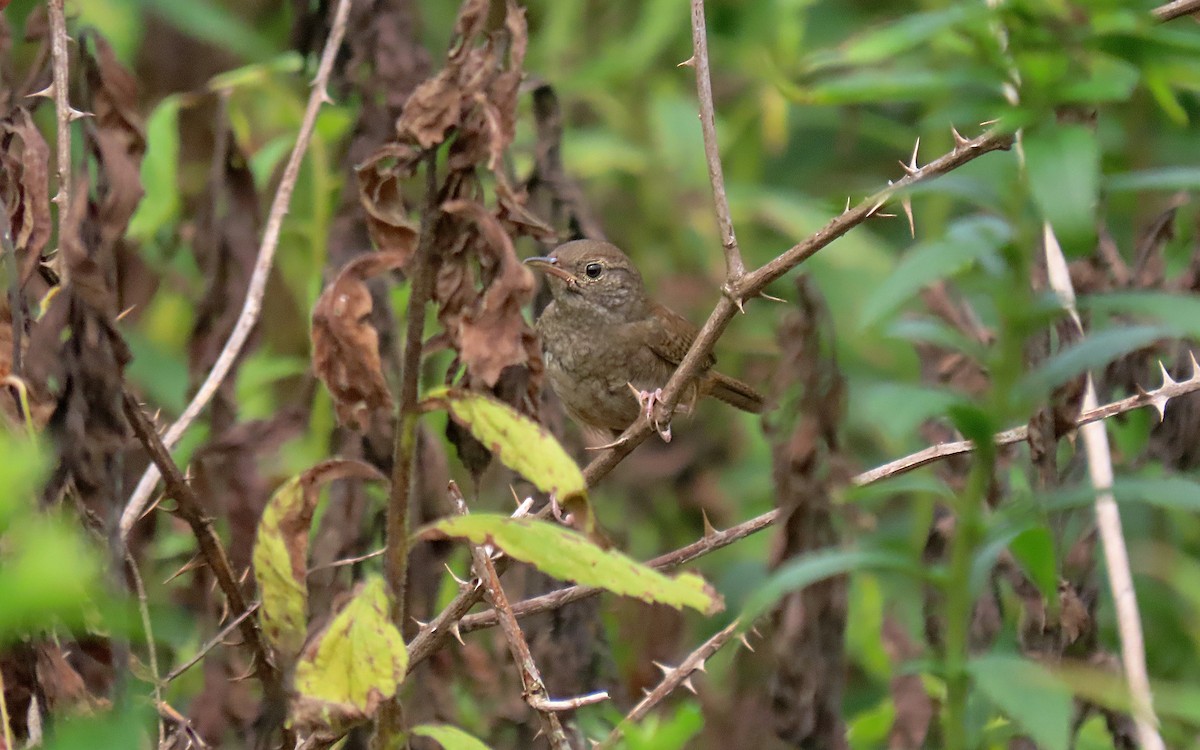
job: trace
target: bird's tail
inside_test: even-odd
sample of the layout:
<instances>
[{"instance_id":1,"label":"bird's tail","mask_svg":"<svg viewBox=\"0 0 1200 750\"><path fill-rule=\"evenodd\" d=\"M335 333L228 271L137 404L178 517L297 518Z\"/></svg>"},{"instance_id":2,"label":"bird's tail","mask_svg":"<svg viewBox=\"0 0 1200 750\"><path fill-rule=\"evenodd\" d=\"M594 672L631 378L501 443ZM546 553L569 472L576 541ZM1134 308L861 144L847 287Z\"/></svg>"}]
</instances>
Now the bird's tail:
<instances>
[{"instance_id":1,"label":"bird's tail","mask_svg":"<svg viewBox=\"0 0 1200 750\"><path fill-rule=\"evenodd\" d=\"M706 378L707 392L722 401L744 411L757 414L764 410L764 396L749 385L741 381L711 370Z\"/></svg>"}]
</instances>

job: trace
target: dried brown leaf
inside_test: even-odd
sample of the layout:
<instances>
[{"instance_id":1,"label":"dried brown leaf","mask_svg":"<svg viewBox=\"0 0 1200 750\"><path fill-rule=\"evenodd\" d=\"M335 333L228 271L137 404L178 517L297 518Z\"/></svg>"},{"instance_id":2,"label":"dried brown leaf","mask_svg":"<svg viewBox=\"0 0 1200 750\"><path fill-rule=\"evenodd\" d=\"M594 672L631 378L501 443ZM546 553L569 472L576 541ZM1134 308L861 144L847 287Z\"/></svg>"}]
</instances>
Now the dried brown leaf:
<instances>
[{"instance_id":1,"label":"dried brown leaf","mask_svg":"<svg viewBox=\"0 0 1200 750\"><path fill-rule=\"evenodd\" d=\"M461 360L467 369L490 388L495 386L504 367L528 363L530 356L528 340L533 335L521 312L524 305L531 299L534 287L533 274L516 258L511 239L504 231L498 220L480 204L467 201L453 201L442 206L447 213L461 215L474 221L482 233L483 245L490 249L489 256L498 260L498 271L472 309L465 312L460 321L459 339Z\"/></svg>"},{"instance_id":2,"label":"dried brown leaf","mask_svg":"<svg viewBox=\"0 0 1200 750\"><path fill-rule=\"evenodd\" d=\"M411 176L420 157L420 151L408 146L394 145L382 148L367 162L356 169L358 180L360 201L365 211L369 235L378 250L403 255L405 264L415 251L418 238L418 227L409 214L409 208L402 193L402 181Z\"/></svg>"},{"instance_id":3,"label":"dried brown leaf","mask_svg":"<svg viewBox=\"0 0 1200 750\"><path fill-rule=\"evenodd\" d=\"M51 234L51 218L49 196L49 147L30 117L28 110L20 108L4 121L3 128L5 135L3 182L3 195L9 213L14 246L22 255L20 274L22 284L27 281L38 263ZM13 137L21 141L21 149L18 156L13 149Z\"/></svg>"},{"instance_id":4,"label":"dried brown leaf","mask_svg":"<svg viewBox=\"0 0 1200 750\"><path fill-rule=\"evenodd\" d=\"M374 253L359 257L347 264L321 294L314 308L311 333L313 349L312 356L314 370L333 395L338 416L341 423L362 431L367 429L372 411L391 408L392 400L380 361L378 333L370 324L368 319L373 307L372 298L364 280L385 271L399 269L407 259L402 253Z\"/></svg>"}]
</instances>

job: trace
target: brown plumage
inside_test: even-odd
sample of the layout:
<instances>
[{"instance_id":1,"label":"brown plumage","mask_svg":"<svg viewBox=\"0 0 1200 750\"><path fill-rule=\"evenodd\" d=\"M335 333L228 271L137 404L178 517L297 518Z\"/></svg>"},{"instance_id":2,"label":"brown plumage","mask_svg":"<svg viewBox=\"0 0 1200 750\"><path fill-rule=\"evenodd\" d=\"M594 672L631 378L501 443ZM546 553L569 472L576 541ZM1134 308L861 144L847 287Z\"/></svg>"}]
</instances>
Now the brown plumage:
<instances>
[{"instance_id":1,"label":"brown plumage","mask_svg":"<svg viewBox=\"0 0 1200 750\"><path fill-rule=\"evenodd\" d=\"M648 298L640 273L621 249L603 241L581 240L560 245L549 257L530 258L526 262L546 272L553 298L537 321L549 381L571 416L583 424L618 434L635 421L643 407L635 390L649 396L665 385L695 339L699 329L680 315ZM701 374L685 391L679 403L689 408L700 395L711 395L746 412L761 413L764 398L750 385L712 370L716 358L710 355L703 364Z\"/></svg>"}]
</instances>

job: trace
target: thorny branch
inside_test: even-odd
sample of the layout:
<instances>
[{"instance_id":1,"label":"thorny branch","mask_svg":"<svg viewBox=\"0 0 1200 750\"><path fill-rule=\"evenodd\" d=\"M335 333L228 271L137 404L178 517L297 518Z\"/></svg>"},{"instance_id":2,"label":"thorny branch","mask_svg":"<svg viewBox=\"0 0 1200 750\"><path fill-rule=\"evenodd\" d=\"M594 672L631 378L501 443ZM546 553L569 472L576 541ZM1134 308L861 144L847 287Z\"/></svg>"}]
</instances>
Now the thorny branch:
<instances>
[{"instance_id":1,"label":"thorny branch","mask_svg":"<svg viewBox=\"0 0 1200 750\"><path fill-rule=\"evenodd\" d=\"M650 710L681 685L695 693L690 680L695 671L705 671L705 662L732 638L737 634L742 625L741 619L734 619L731 623L710 638L690 654L675 668L660 667L664 672L664 677L656 687L647 693L612 731L604 741L594 746L594 750L603 750L614 747L622 735L624 726L642 720Z\"/></svg>"},{"instance_id":2,"label":"thorny branch","mask_svg":"<svg viewBox=\"0 0 1200 750\"><path fill-rule=\"evenodd\" d=\"M475 573L499 617L500 625L520 675L525 700L539 715L543 730L553 750L572 750L558 715L548 708L549 696L526 640L513 613L496 568L487 550L481 545L471 545L471 551ZM449 490L457 515L467 515L467 506L456 484L451 481Z\"/></svg>"},{"instance_id":3,"label":"thorny branch","mask_svg":"<svg viewBox=\"0 0 1200 750\"><path fill-rule=\"evenodd\" d=\"M695 70L700 119L708 171L713 193L716 214L726 262L726 288L730 293L745 273L745 268L734 230L729 203L726 193L716 131L715 116L707 42L704 0L691 0L691 13L693 44L693 56L685 64L690 64ZM734 297L734 302L741 308L742 298Z\"/></svg>"},{"instance_id":4,"label":"thorny branch","mask_svg":"<svg viewBox=\"0 0 1200 750\"><path fill-rule=\"evenodd\" d=\"M244 617L249 608L225 552L200 499L173 460L150 420L132 395L126 390L123 396L125 414L136 436L164 476L168 494L176 500L179 514L188 524L196 537L200 552L225 596L231 612L240 622L240 629L246 643L253 653L256 673L261 682L268 702L278 701L280 706L287 699L280 672L270 658L268 649L254 618Z\"/></svg>"},{"instance_id":5,"label":"thorny branch","mask_svg":"<svg viewBox=\"0 0 1200 750\"><path fill-rule=\"evenodd\" d=\"M63 0L48 0L48 11L50 23L52 72L52 90L56 116L56 150L58 191L52 201L58 204L60 221L65 214L69 201L71 176L70 171L71 141L70 124L74 118L68 99L69 87L68 79L69 65L68 41Z\"/></svg>"},{"instance_id":6,"label":"thorny branch","mask_svg":"<svg viewBox=\"0 0 1200 750\"><path fill-rule=\"evenodd\" d=\"M327 86L345 31L352 0L339 0L296 140L287 162L270 210L258 254L248 286L245 301L234 328L208 375L179 418L166 432L161 441L169 452L215 394L228 374L258 321L283 222L299 175L301 164L314 130L318 113L323 104L331 101L327 91ZM159 469L152 463L143 475L126 505L120 521L121 538L126 540L132 527L141 516L147 505L160 476ZM57 3L61 7L62 0L52 0L51 7Z\"/></svg>"}]
</instances>

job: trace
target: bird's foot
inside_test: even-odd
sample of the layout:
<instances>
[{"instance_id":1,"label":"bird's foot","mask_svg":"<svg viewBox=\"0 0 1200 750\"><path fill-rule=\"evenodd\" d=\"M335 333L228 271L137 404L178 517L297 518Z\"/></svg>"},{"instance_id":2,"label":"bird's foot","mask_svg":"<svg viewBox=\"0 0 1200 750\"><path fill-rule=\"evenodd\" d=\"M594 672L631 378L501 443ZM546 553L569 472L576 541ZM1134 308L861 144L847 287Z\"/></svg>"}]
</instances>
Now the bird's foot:
<instances>
[{"instance_id":1,"label":"bird's foot","mask_svg":"<svg viewBox=\"0 0 1200 750\"><path fill-rule=\"evenodd\" d=\"M551 511L554 518L565 525L573 525L573 518L572 514L563 512L562 506L558 502L556 496L552 493L550 496Z\"/></svg>"},{"instance_id":2,"label":"bird's foot","mask_svg":"<svg viewBox=\"0 0 1200 750\"><path fill-rule=\"evenodd\" d=\"M658 388L651 392L637 389L630 382L629 387L634 393L648 420L652 423L663 442L670 442L672 436L670 422L663 428L655 418L655 405L662 399L662 389Z\"/></svg>"}]
</instances>

